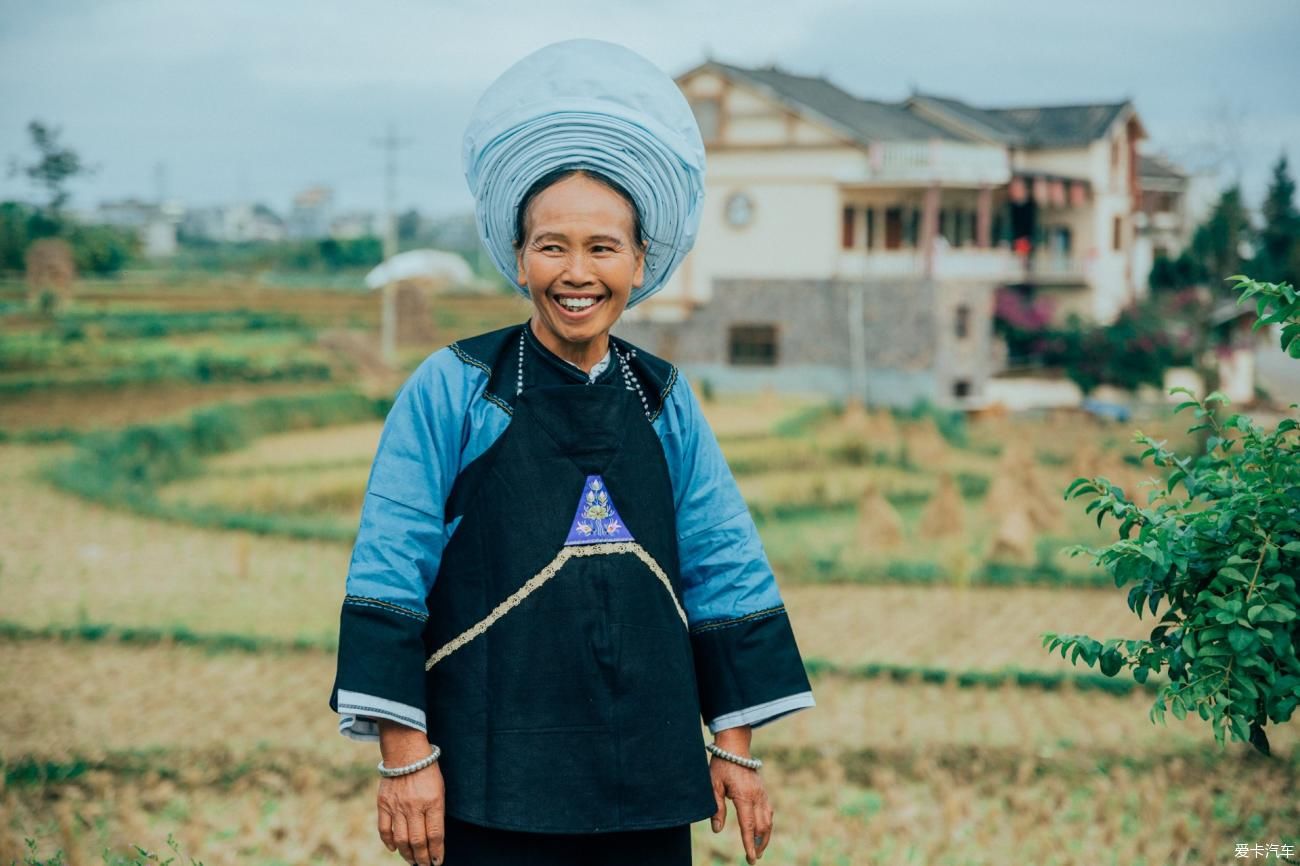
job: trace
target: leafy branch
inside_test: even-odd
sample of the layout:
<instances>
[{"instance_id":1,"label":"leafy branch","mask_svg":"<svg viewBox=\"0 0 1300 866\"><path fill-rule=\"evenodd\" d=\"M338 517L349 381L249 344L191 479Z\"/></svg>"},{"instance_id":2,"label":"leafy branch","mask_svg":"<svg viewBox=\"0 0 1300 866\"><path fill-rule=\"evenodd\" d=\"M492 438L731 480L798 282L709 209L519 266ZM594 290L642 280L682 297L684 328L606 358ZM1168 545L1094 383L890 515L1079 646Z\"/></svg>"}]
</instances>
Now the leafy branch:
<instances>
[{"instance_id":1,"label":"leafy branch","mask_svg":"<svg viewBox=\"0 0 1300 866\"><path fill-rule=\"evenodd\" d=\"M1085 513L1095 513L1099 528L1108 516L1117 523L1118 540L1097 549L1077 544L1065 549L1072 556L1087 554L1113 577L1117 588L1128 588L1127 605L1140 618L1166 608L1146 640L1100 641L1086 635L1043 634L1043 646L1077 663L1080 658L1112 677L1129 668L1138 683L1167 669L1170 682L1159 690L1149 716L1162 724L1168 711L1180 720L1194 712L1210 724L1221 748L1228 736L1269 753L1265 725L1289 721L1300 702L1300 628L1298 586L1300 565L1300 420L1287 416L1270 431L1240 412L1221 419L1216 410L1230 402L1217 390L1201 399L1186 388L1170 389L1190 397L1175 408L1175 414L1191 409L1196 422L1187 432L1206 431L1203 454L1179 455L1138 429L1132 440L1146 448L1139 457L1165 472L1163 484L1154 481L1144 506L1104 477L1074 479L1064 492L1064 499L1091 497ZM1300 299L1291 284L1266 283L1235 275L1238 305L1254 298L1257 316L1253 329L1280 324L1282 350L1300 359Z\"/></svg>"}]
</instances>

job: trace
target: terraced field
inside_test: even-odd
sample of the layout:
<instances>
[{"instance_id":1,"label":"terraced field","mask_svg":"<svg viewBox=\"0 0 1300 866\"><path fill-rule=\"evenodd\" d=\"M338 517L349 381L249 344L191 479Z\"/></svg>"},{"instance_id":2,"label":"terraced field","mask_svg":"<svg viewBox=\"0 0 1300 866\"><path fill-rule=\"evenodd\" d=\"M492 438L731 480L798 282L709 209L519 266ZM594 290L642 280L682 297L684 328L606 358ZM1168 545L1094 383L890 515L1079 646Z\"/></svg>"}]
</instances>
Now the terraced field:
<instances>
[{"instance_id":1,"label":"terraced field","mask_svg":"<svg viewBox=\"0 0 1300 866\"><path fill-rule=\"evenodd\" d=\"M762 395L705 401L705 408L757 520L813 680L818 706L754 731L776 813L774 837L763 862L777 864L1179 864L1233 862L1237 843L1300 843L1300 757L1295 726L1270 731L1271 760L1237 743L1221 751L1200 719L1149 721L1152 691L1071 664L1041 646L1044 631L1139 639L1151 630L1086 559L1061 556L1061 546L1109 540L1077 502L1061 502L1060 492L1075 474L1104 474L1133 491L1149 472L1125 460L1134 427L1178 443L1182 427L1160 406L1128 426L1053 414L962 421L939 413L856 414L813 400ZM214 428L241 448L212 448L159 482L85 499L51 483L50 468L87 455L83 431L147 425L200 408L314 394L354 383L344 365L338 381L177 384L84 391L55 388L0 402L0 692L7 699L0 717L0 863L22 862L31 837L43 859L62 849L68 864L100 863L102 851L162 850L173 833L183 855L211 864L355 864L387 857L374 831L375 746L344 740L328 707L338 615L358 509L381 424L376 420L242 437ZM283 348L280 336L224 340L215 330L193 330L196 315L227 326L245 310L304 317L298 328L374 327L374 306L346 294L187 288L94 289L82 301L118 329L172 328L171 346L143 352ZM436 314L443 335L469 334L522 318L519 303L506 299L449 300ZM693 829L697 864L743 863L733 822L719 837L703 822ZM219 513L258 529L204 528L188 516ZM38 358L44 338L28 336L0 356ZM140 428L141 442L166 445L177 430ZM408 369L435 346L405 350ZM1040 502L1009 530L1007 514ZM112 467L84 460L75 465L111 476Z\"/></svg>"}]
</instances>

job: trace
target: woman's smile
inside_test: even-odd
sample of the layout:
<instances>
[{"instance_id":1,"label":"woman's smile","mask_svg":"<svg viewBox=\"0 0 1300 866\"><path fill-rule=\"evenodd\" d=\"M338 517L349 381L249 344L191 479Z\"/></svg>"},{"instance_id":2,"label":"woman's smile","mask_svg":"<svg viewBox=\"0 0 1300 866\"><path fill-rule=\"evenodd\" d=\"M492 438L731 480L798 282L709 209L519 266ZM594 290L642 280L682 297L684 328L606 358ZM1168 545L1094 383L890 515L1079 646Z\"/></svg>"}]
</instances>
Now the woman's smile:
<instances>
[{"instance_id":1,"label":"woman's smile","mask_svg":"<svg viewBox=\"0 0 1300 866\"><path fill-rule=\"evenodd\" d=\"M605 295L566 293L556 293L551 296L556 305L560 310L565 319L576 322L584 320L594 314L593 311L597 310L606 299Z\"/></svg>"}]
</instances>

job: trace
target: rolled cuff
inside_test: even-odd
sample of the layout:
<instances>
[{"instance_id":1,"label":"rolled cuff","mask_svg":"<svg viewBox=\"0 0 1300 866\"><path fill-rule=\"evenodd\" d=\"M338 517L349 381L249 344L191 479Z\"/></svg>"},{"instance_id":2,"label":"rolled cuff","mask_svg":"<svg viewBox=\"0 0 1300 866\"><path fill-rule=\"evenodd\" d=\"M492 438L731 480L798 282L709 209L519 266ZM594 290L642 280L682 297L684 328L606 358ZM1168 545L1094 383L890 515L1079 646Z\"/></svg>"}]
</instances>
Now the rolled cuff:
<instances>
[{"instance_id":1,"label":"rolled cuff","mask_svg":"<svg viewBox=\"0 0 1300 866\"><path fill-rule=\"evenodd\" d=\"M426 715L424 710L394 701L363 693L339 689L337 695L337 711L340 715L339 731L345 737L359 741L377 741L379 737L378 719L387 719L427 733Z\"/></svg>"},{"instance_id":2,"label":"rolled cuff","mask_svg":"<svg viewBox=\"0 0 1300 866\"><path fill-rule=\"evenodd\" d=\"M718 716L708 723L709 730L715 734L722 730L747 725L756 728L801 709L816 706L811 690L798 693Z\"/></svg>"}]
</instances>

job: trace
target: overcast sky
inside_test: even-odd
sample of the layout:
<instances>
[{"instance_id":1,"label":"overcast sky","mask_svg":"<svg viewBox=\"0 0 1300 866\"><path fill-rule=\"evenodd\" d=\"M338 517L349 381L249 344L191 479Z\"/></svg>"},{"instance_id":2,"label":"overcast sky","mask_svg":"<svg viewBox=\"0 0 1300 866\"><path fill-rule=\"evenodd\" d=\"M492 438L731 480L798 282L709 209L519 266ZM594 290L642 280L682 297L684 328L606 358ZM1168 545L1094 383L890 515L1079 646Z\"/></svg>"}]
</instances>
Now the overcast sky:
<instances>
[{"instance_id":1,"label":"overcast sky","mask_svg":"<svg viewBox=\"0 0 1300 866\"><path fill-rule=\"evenodd\" d=\"M1191 167L1218 164L1226 180L1239 171L1251 206L1256 206L1278 153L1287 150L1294 175L1300 152L1300 7L1298 0L981 0L899 0L895 2L614 0L604 2L425 0L211 0L0 0L0 166L33 158L25 126L35 117L62 127L64 141L99 169L74 185L74 207L127 196L155 198L161 181L167 195L191 206L255 199L283 213L294 193L314 183L331 185L339 207L379 208L384 200L383 151L374 144L392 121L410 144L399 152L399 204L441 215L471 208L460 166L459 140L474 101L492 79L522 55L549 42L580 35L622 42L677 75L709 56L740 65L770 64L801 74L822 74L856 95L885 100L905 99L912 87L988 107L1134 100L1154 146ZM0 198L35 198L27 182L0 172Z\"/></svg>"}]
</instances>

